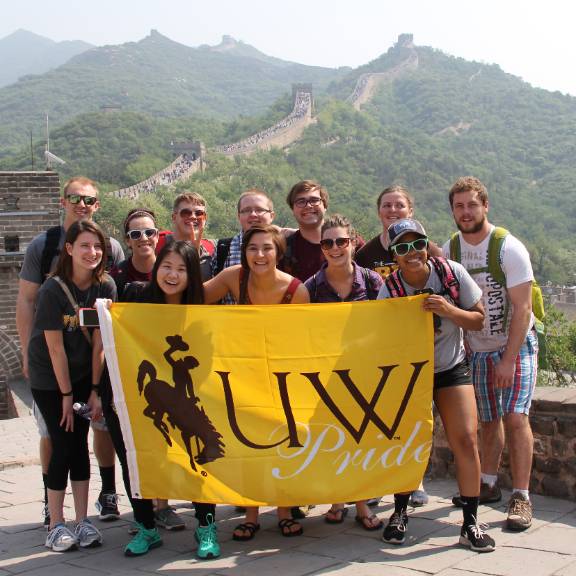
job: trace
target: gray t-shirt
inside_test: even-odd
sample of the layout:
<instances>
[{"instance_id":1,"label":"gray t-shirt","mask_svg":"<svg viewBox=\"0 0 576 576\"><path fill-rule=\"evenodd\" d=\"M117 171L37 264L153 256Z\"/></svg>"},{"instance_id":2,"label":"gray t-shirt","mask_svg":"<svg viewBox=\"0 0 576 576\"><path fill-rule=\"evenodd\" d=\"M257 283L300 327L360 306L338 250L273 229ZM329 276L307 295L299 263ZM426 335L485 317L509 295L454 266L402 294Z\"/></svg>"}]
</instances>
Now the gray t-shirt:
<instances>
[{"instance_id":1,"label":"gray t-shirt","mask_svg":"<svg viewBox=\"0 0 576 576\"><path fill-rule=\"evenodd\" d=\"M21 271L19 277L24 280L41 285L46 279L42 278L41 269L42 256L46 242L46 238L47 232L42 232L33 239L28 246ZM121 246L117 240L110 238L111 252L111 265L116 266L125 259L124 253ZM65 240L65 233L63 227L61 227L61 233L57 251L51 262L50 271L54 270L60 253L64 246Z\"/></svg>"},{"instance_id":2,"label":"gray t-shirt","mask_svg":"<svg viewBox=\"0 0 576 576\"><path fill-rule=\"evenodd\" d=\"M463 339L463 330L450 320L442 317L439 329L435 334L434 342L435 346L435 361L434 372L439 373L450 369L465 359L465 351ZM463 266L456 262L448 260L459 283L459 308L469 310L481 300L482 292ZM444 288L441 281L434 268L430 266L431 272L425 287L433 290L434 294L442 294L450 303L453 303L449 295L444 294ZM386 285L384 283L378 295L378 300L391 297ZM408 296L413 295L416 289L404 281L400 272L400 277Z\"/></svg>"}]
</instances>

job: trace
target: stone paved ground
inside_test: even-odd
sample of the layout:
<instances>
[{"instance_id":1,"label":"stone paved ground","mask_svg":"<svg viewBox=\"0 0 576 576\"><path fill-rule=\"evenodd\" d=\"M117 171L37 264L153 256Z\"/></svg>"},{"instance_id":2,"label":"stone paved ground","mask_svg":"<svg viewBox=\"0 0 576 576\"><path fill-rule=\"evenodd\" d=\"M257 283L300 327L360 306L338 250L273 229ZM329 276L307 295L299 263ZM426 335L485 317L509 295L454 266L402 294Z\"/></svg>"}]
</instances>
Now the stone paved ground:
<instances>
[{"instance_id":1,"label":"stone paved ground","mask_svg":"<svg viewBox=\"0 0 576 576\"><path fill-rule=\"evenodd\" d=\"M497 550L491 554L478 555L458 545L460 512L451 506L450 497L456 491L453 481L431 481L426 484L431 496L430 505L411 512L407 542L401 548L388 545L380 541L380 532L368 533L355 524L352 510L342 525L326 525L321 516L328 506L318 506L303 523L305 534L296 538L284 538L279 535L274 514L267 508L261 519L262 529L251 543L236 543L231 538L231 531L240 518L231 506L218 507L218 526L223 553L220 559L200 563L194 556L193 529L195 525L192 509L185 503L180 503L177 508L187 519L187 530L177 533L164 533L164 546L143 557L130 559L123 556L123 548L129 538L128 529L131 516L125 496L121 503L122 519L112 523L94 522L104 534L104 546L96 549L58 554L44 548L45 532L40 525L42 505L41 475L36 456L38 436L31 416L0 422L0 576L12 574L73 576L126 575L157 573L169 575L302 576L311 574L369 576L415 576L429 574L444 576L479 576L483 575L514 576L576 576L576 502L534 496L535 517L532 529L520 534L506 532L503 527L505 505L481 508L479 518L490 525L489 533L497 540ZM386 496L376 510L379 516L385 519L391 514L392 499ZM96 499L99 489L98 471L93 463L94 484L91 493L91 502ZM72 500L69 494L66 500L68 518L72 517Z\"/></svg>"}]
</instances>

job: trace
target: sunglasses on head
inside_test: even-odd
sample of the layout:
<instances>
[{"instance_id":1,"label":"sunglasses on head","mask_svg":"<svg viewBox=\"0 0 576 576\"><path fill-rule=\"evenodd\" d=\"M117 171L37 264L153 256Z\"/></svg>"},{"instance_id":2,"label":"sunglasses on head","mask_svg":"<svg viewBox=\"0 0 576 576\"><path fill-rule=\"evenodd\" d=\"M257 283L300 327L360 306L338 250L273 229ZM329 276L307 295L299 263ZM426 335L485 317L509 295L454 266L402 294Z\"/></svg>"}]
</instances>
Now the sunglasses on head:
<instances>
[{"instance_id":1,"label":"sunglasses on head","mask_svg":"<svg viewBox=\"0 0 576 576\"><path fill-rule=\"evenodd\" d=\"M178 213L180 217L185 218L189 218L193 216L197 218L198 218L206 216L206 211L202 209L197 209L193 210L189 208L182 208Z\"/></svg>"},{"instance_id":2,"label":"sunglasses on head","mask_svg":"<svg viewBox=\"0 0 576 576\"><path fill-rule=\"evenodd\" d=\"M79 202L84 202L85 206L91 206L95 204L99 199L95 196L91 196L75 194L71 194L66 197L69 202L74 205L81 203Z\"/></svg>"},{"instance_id":3,"label":"sunglasses on head","mask_svg":"<svg viewBox=\"0 0 576 576\"><path fill-rule=\"evenodd\" d=\"M155 228L147 228L142 230L136 229L128 231L126 235L129 239L136 241L140 239L144 236L149 239L155 237L159 231Z\"/></svg>"},{"instance_id":4,"label":"sunglasses on head","mask_svg":"<svg viewBox=\"0 0 576 576\"><path fill-rule=\"evenodd\" d=\"M419 252L425 251L428 246L428 238L419 238L411 242L399 243L391 246L391 250L398 256L404 256L412 250Z\"/></svg>"},{"instance_id":5,"label":"sunglasses on head","mask_svg":"<svg viewBox=\"0 0 576 576\"><path fill-rule=\"evenodd\" d=\"M347 247L350 243L351 238L347 237L341 237L334 239L323 239L320 241L320 245L323 250L328 250L332 248L334 244L339 248L343 248Z\"/></svg>"}]
</instances>

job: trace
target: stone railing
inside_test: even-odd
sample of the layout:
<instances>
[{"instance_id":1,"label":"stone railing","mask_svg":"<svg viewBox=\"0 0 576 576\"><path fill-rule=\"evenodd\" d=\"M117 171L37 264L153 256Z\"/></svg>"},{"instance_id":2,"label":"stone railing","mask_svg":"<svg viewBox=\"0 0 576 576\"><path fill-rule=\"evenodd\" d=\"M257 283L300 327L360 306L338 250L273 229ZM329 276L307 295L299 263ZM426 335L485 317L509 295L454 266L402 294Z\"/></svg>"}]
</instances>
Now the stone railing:
<instances>
[{"instance_id":1,"label":"stone railing","mask_svg":"<svg viewBox=\"0 0 576 576\"><path fill-rule=\"evenodd\" d=\"M379 85L385 82L390 82L396 79L408 71L418 68L418 56L416 51L412 50L409 57L396 66L384 72L372 73L365 73L360 76L352 93L346 101L352 104L357 111L366 103L371 100Z\"/></svg>"},{"instance_id":2,"label":"stone railing","mask_svg":"<svg viewBox=\"0 0 576 576\"><path fill-rule=\"evenodd\" d=\"M534 454L530 488L531 492L544 495L576 500L576 388L540 387L536 388L530 414L530 420L534 436ZM454 461L452 453L449 448L439 416L435 416L434 444L429 466L428 475L432 477L455 477ZM503 455L499 476L499 483L504 487L511 488L511 480L507 448Z\"/></svg>"},{"instance_id":3,"label":"stone railing","mask_svg":"<svg viewBox=\"0 0 576 576\"><path fill-rule=\"evenodd\" d=\"M298 91L295 97L294 107L290 114L277 123L270 127L238 142L214 148L216 152L229 156L250 154L258 150L268 150L274 147L283 148L289 145L299 138L306 127L315 121L312 117L312 94L308 92Z\"/></svg>"},{"instance_id":4,"label":"stone railing","mask_svg":"<svg viewBox=\"0 0 576 576\"><path fill-rule=\"evenodd\" d=\"M160 186L167 186L187 179L194 173L201 170L201 159L197 159L193 160L184 155L180 155L170 164L155 174L145 180L131 186L112 192L112 195L121 198L137 199L140 194L154 191Z\"/></svg>"}]
</instances>

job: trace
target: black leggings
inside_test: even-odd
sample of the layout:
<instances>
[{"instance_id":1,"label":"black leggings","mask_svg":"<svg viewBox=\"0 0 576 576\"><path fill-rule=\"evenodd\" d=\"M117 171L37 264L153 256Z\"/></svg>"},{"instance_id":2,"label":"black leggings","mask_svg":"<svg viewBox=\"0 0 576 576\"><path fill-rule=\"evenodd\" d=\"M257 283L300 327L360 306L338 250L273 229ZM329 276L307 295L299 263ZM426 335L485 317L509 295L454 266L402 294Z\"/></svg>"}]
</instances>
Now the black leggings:
<instances>
[{"instance_id":1,"label":"black leggings","mask_svg":"<svg viewBox=\"0 0 576 576\"><path fill-rule=\"evenodd\" d=\"M64 428L60 426L62 415L62 397L59 391L53 390L40 390L32 388L32 393L34 400L40 411L46 424L52 444L52 454L48 468L47 481L47 487L52 490L65 490L69 474L71 481L85 481L90 479L90 465L87 439L89 430L89 421L76 415L74 417L74 432L66 432ZM86 385L74 386L74 401L86 402L90 391L90 382Z\"/></svg>"},{"instance_id":2,"label":"black leggings","mask_svg":"<svg viewBox=\"0 0 576 576\"><path fill-rule=\"evenodd\" d=\"M108 371L106 369L101 380L102 402L103 411L109 432L111 436L122 470L124 485L132 506L135 520L139 522L149 529L155 526L153 503L151 499L138 499L132 497L130 482L129 472L124 441L118 417L113 407L113 395L109 379ZM200 525L204 526L208 524L207 519L207 515L211 514L214 521L215 517L215 504L195 503L194 501L195 513Z\"/></svg>"}]
</instances>

